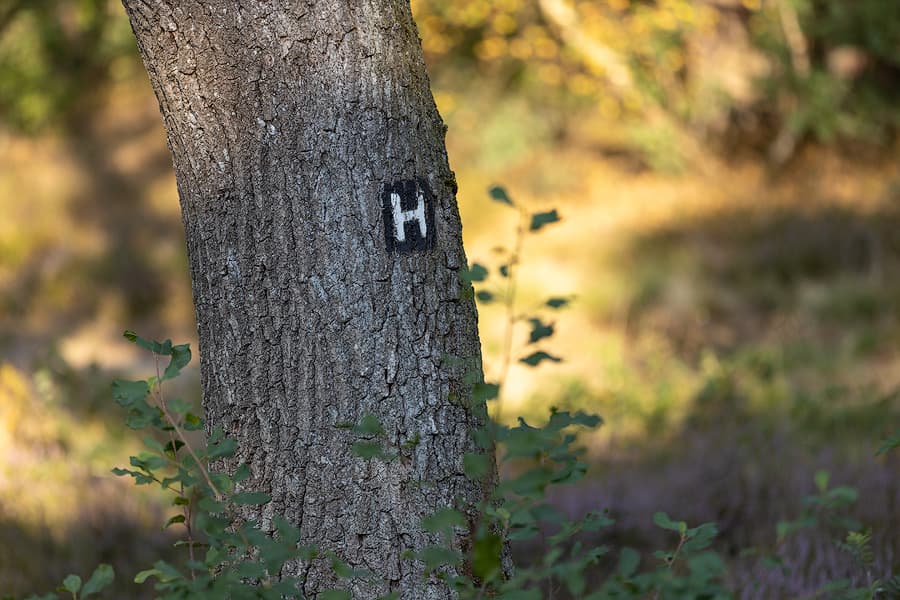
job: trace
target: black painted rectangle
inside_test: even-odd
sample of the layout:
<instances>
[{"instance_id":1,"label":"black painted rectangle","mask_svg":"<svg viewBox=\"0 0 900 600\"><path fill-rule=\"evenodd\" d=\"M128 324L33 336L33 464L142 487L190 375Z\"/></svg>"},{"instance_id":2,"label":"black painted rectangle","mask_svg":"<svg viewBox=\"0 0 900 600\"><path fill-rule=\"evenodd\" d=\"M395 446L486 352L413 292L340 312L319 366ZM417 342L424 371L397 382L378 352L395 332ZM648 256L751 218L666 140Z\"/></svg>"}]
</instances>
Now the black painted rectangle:
<instances>
[{"instance_id":1,"label":"black painted rectangle","mask_svg":"<svg viewBox=\"0 0 900 600\"><path fill-rule=\"evenodd\" d=\"M388 251L402 252L425 251L433 247L435 235L434 198L426 182L421 180L402 180L386 184L382 188L381 197L386 247Z\"/></svg>"}]
</instances>

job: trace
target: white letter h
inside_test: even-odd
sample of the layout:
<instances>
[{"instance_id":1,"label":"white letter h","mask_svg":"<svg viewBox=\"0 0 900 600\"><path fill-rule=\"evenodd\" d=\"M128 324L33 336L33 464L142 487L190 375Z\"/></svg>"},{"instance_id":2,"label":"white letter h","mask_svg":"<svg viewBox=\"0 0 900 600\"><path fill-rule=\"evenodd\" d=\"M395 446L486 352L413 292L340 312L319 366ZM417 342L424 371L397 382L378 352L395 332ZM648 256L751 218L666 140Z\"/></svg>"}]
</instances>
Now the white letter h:
<instances>
[{"instance_id":1,"label":"white letter h","mask_svg":"<svg viewBox=\"0 0 900 600\"><path fill-rule=\"evenodd\" d=\"M394 228L394 234L397 241L401 243L405 242L405 224L410 221L417 220L419 225L419 229L422 239L425 239L427 234L427 226L425 214L425 201L423 193L417 190L417 205L415 209L406 211L402 210L401 205L401 198L399 194L391 192L391 200Z\"/></svg>"}]
</instances>

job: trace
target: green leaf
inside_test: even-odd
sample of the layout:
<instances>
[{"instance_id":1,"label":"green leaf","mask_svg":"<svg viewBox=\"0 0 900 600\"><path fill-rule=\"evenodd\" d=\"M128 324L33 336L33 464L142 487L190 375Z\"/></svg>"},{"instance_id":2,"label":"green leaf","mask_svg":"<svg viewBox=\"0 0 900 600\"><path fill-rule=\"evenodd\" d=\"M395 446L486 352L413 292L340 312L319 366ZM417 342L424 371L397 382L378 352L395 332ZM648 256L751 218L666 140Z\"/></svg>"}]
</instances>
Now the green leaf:
<instances>
[{"instance_id":1,"label":"green leaf","mask_svg":"<svg viewBox=\"0 0 900 600\"><path fill-rule=\"evenodd\" d=\"M476 428L472 433L472 436L478 448L487 451L494 452L495 440L495 435L486 427Z\"/></svg>"},{"instance_id":2,"label":"green leaf","mask_svg":"<svg viewBox=\"0 0 900 600\"><path fill-rule=\"evenodd\" d=\"M472 571L476 576L483 580L489 580L500 573L501 567L502 538L495 534L489 533L475 540L472 553Z\"/></svg>"},{"instance_id":3,"label":"green leaf","mask_svg":"<svg viewBox=\"0 0 900 600\"><path fill-rule=\"evenodd\" d=\"M542 339L552 336L554 333L554 324L546 324L537 318L532 318L528 320L532 327L529 338L529 343L534 343Z\"/></svg>"},{"instance_id":4,"label":"green leaf","mask_svg":"<svg viewBox=\"0 0 900 600\"><path fill-rule=\"evenodd\" d=\"M162 468L168 465L170 463L163 457L154 453L142 452L135 456L130 456L130 465L148 472Z\"/></svg>"},{"instance_id":5,"label":"green leaf","mask_svg":"<svg viewBox=\"0 0 900 600\"><path fill-rule=\"evenodd\" d=\"M210 472L209 477L212 482L214 487L220 490L228 491L233 489L233 482L230 476L226 473L222 473ZM194 469L192 457L186 457L184 462L189 468Z\"/></svg>"},{"instance_id":6,"label":"green leaf","mask_svg":"<svg viewBox=\"0 0 900 600\"><path fill-rule=\"evenodd\" d=\"M462 357L446 353L441 356L441 364L444 366L455 369L465 369L466 371L477 370L481 363L480 358L476 356Z\"/></svg>"},{"instance_id":7,"label":"green leaf","mask_svg":"<svg viewBox=\"0 0 900 600\"><path fill-rule=\"evenodd\" d=\"M82 582L81 578L78 575L70 574L63 579L62 587L57 591L67 591L73 594L77 594L81 588Z\"/></svg>"},{"instance_id":8,"label":"green leaf","mask_svg":"<svg viewBox=\"0 0 900 600\"><path fill-rule=\"evenodd\" d=\"M158 412L153 413L147 412L134 412L126 416L125 423L130 428L136 430L144 428L152 424L158 420L159 416Z\"/></svg>"},{"instance_id":9,"label":"green leaf","mask_svg":"<svg viewBox=\"0 0 900 600\"><path fill-rule=\"evenodd\" d=\"M784 566L784 562L783 558L777 555L763 555L761 561L763 567L769 570L780 569L783 571L786 567Z\"/></svg>"},{"instance_id":10,"label":"green leaf","mask_svg":"<svg viewBox=\"0 0 900 600\"><path fill-rule=\"evenodd\" d=\"M462 563L462 556L457 552L451 549L440 546L428 546L418 553L418 557L426 566L430 571L442 566L454 566Z\"/></svg>"},{"instance_id":11,"label":"green leaf","mask_svg":"<svg viewBox=\"0 0 900 600\"><path fill-rule=\"evenodd\" d=\"M314 546L308 545L298 547L298 556L300 559L308 562L315 559L319 556L319 550Z\"/></svg>"},{"instance_id":12,"label":"green leaf","mask_svg":"<svg viewBox=\"0 0 900 600\"><path fill-rule=\"evenodd\" d=\"M820 590L825 597L833 597L831 594L850 591L852 583L849 579L837 579L826 583L825 583ZM843 594L837 597L844 598L872 598L868 593L864 595L857 595L847 596Z\"/></svg>"},{"instance_id":13,"label":"green leaf","mask_svg":"<svg viewBox=\"0 0 900 600\"><path fill-rule=\"evenodd\" d=\"M586 413L579 411L573 414L567 411L552 412L551 418L544 429L551 432L557 432L569 426L582 426L589 429L593 429L603 423L602 418L597 415Z\"/></svg>"},{"instance_id":14,"label":"green leaf","mask_svg":"<svg viewBox=\"0 0 900 600\"><path fill-rule=\"evenodd\" d=\"M244 579L250 578L251 579L260 579L266 576L266 569L264 565L258 562L245 562L237 565L234 569L235 574Z\"/></svg>"},{"instance_id":15,"label":"green leaf","mask_svg":"<svg viewBox=\"0 0 900 600\"><path fill-rule=\"evenodd\" d=\"M486 304L491 302L496 298L492 292L485 290L481 290L476 293L476 298L481 302Z\"/></svg>"},{"instance_id":16,"label":"green leaf","mask_svg":"<svg viewBox=\"0 0 900 600\"><path fill-rule=\"evenodd\" d=\"M591 511L582 518L579 525L582 530L593 532L615 524L615 521L602 512Z\"/></svg>"},{"instance_id":17,"label":"green leaf","mask_svg":"<svg viewBox=\"0 0 900 600\"><path fill-rule=\"evenodd\" d=\"M384 434L385 431L379 419L374 415L368 413L363 416L358 424L353 427L354 432L360 435L372 435L376 436Z\"/></svg>"},{"instance_id":18,"label":"green leaf","mask_svg":"<svg viewBox=\"0 0 900 600\"><path fill-rule=\"evenodd\" d=\"M164 581L170 581L182 578L181 573L172 565L162 560L159 560L154 563L154 568L160 572L159 578Z\"/></svg>"},{"instance_id":19,"label":"green leaf","mask_svg":"<svg viewBox=\"0 0 900 600\"><path fill-rule=\"evenodd\" d=\"M697 527L687 531L688 540L683 544L682 551L685 553L691 553L707 548L718 533L715 523L704 523Z\"/></svg>"},{"instance_id":20,"label":"green leaf","mask_svg":"<svg viewBox=\"0 0 900 600\"><path fill-rule=\"evenodd\" d=\"M156 569L148 569L139 572L135 576L133 581L136 583L141 584L145 582L149 577L154 576L158 578L163 574Z\"/></svg>"},{"instance_id":21,"label":"green leaf","mask_svg":"<svg viewBox=\"0 0 900 600\"><path fill-rule=\"evenodd\" d=\"M123 476L128 475L134 478L136 485L141 485L153 483L154 481L153 477L143 473L126 469L114 468L111 471L118 476Z\"/></svg>"},{"instance_id":22,"label":"green leaf","mask_svg":"<svg viewBox=\"0 0 900 600\"><path fill-rule=\"evenodd\" d=\"M210 447L208 455L209 459L213 459L233 456L237 448L237 444L234 439L225 437L221 439L214 445Z\"/></svg>"},{"instance_id":23,"label":"green leaf","mask_svg":"<svg viewBox=\"0 0 900 600\"><path fill-rule=\"evenodd\" d=\"M653 517L653 521L657 526L661 528L678 532L684 535L687 531L687 524L682 521L674 521L664 512L656 512Z\"/></svg>"},{"instance_id":24,"label":"green leaf","mask_svg":"<svg viewBox=\"0 0 900 600\"><path fill-rule=\"evenodd\" d=\"M225 508L224 504L210 497L203 497L196 503L199 509L211 514L217 514L222 512Z\"/></svg>"},{"instance_id":25,"label":"green leaf","mask_svg":"<svg viewBox=\"0 0 900 600\"><path fill-rule=\"evenodd\" d=\"M162 528L164 530L174 524L179 523L184 523L186 519L184 515L175 515L166 521Z\"/></svg>"},{"instance_id":26,"label":"green leaf","mask_svg":"<svg viewBox=\"0 0 900 600\"><path fill-rule=\"evenodd\" d=\"M217 443L225 437L224 429L221 425L217 425L213 430L209 436L208 445L213 445Z\"/></svg>"},{"instance_id":27,"label":"green leaf","mask_svg":"<svg viewBox=\"0 0 900 600\"><path fill-rule=\"evenodd\" d=\"M162 443L150 436L144 436L142 440L147 447L159 454L164 454L165 450Z\"/></svg>"},{"instance_id":28,"label":"green leaf","mask_svg":"<svg viewBox=\"0 0 900 600\"><path fill-rule=\"evenodd\" d=\"M358 579L372 576L370 572L365 570L353 568L334 554L330 552L329 556L332 570L339 578L346 579Z\"/></svg>"},{"instance_id":29,"label":"green leaf","mask_svg":"<svg viewBox=\"0 0 900 600\"><path fill-rule=\"evenodd\" d=\"M192 407L191 403L180 398L176 398L167 402L167 407L169 411L179 417L188 413Z\"/></svg>"},{"instance_id":30,"label":"green leaf","mask_svg":"<svg viewBox=\"0 0 900 600\"><path fill-rule=\"evenodd\" d=\"M113 567L107 564L99 564L96 568L89 579L84 585L81 591L81 598L87 598L88 596L96 594L112 583L115 577Z\"/></svg>"},{"instance_id":31,"label":"green leaf","mask_svg":"<svg viewBox=\"0 0 900 600\"><path fill-rule=\"evenodd\" d=\"M178 450L186 444L180 440L172 440L167 442L164 449L166 453L173 457L177 454Z\"/></svg>"},{"instance_id":32,"label":"green leaf","mask_svg":"<svg viewBox=\"0 0 900 600\"><path fill-rule=\"evenodd\" d=\"M686 562L694 580L704 580L708 582L721 578L726 573L727 569L720 556L714 552L709 551L688 557Z\"/></svg>"},{"instance_id":33,"label":"green leaf","mask_svg":"<svg viewBox=\"0 0 900 600\"><path fill-rule=\"evenodd\" d=\"M776 535L778 540L780 541L798 531L815 527L818 525L818 519L814 516L811 515L794 521L781 521L776 524Z\"/></svg>"},{"instance_id":34,"label":"green leaf","mask_svg":"<svg viewBox=\"0 0 900 600\"><path fill-rule=\"evenodd\" d=\"M171 359L162 377L163 380L167 380L172 379L177 376L180 372L191 360L191 352L188 344L182 344L171 348Z\"/></svg>"},{"instance_id":35,"label":"green leaf","mask_svg":"<svg viewBox=\"0 0 900 600\"><path fill-rule=\"evenodd\" d=\"M489 471L490 465L488 457L484 454L470 453L465 453L463 461L464 467L464 471L467 477L473 480L479 480L485 476Z\"/></svg>"},{"instance_id":36,"label":"green leaf","mask_svg":"<svg viewBox=\"0 0 900 600\"><path fill-rule=\"evenodd\" d=\"M191 413L187 413L184 418L185 428L186 430L193 431L201 429L203 426L202 419L196 415Z\"/></svg>"},{"instance_id":37,"label":"green leaf","mask_svg":"<svg viewBox=\"0 0 900 600\"><path fill-rule=\"evenodd\" d=\"M607 553L607 549L603 547L593 547L579 556L580 552L580 544L576 543L573 548L571 558L554 566L551 570L562 581L573 598L584 598L586 586L585 571L588 566L597 563L600 557Z\"/></svg>"},{"instance_id":38,"label":"green leaf","mask_svg":"<svg viewBox=\"0 0 900 600\"><path fill-rule=\"evenodd\" d=\"M640 562L640 554L635 550L625 546L621 551L617 570L620 576L627 579L631 577L636 572Z\"/></svg>"},{"instance_id":39,"label":"green leaf","mask_svg":"<svg viewBox=\"0 0 900 600\"><path fill-rule=\"evenodd\" d=\"M858 493L855 488L847 486L839 486L828 491L826 498L830 507L841 507L853 504L858 500Z\"/></svg>"},{"instance_id":40,"label":"green leaf","mask_svg":"<svg viewBox=\"0 0 900 600\"><path fill-rule=\"evenodd\" d=\"M183 484L187 487L194 485L201 474L197 474L197 477L193 476L182 468L180 466L173 476L163 478L160 484L163 488L174 491L176 484ZM190 501L187 497L177 496L173 501L172 505L189 505Z\"/></svg>"},{"instance_id":41,"label":"green leaf","mask_svg":"<svg viewBox=\"0 0 900 600\"><path fill-rule=\"evenodd\" d=\"M570 303L569 299L561 297L555 297L548 299L545 303L545 305L553 309L557 309L562 308L566 306Z\"/></svg>"},{"instance_id":42,"label":"green leaf","mask_svg":"<svg viewBox=\"0 0 900 600\"><path fill-rule=\"evenodd\" d=\"M519 360L521 362L533 367L544 361L550 361L558 363L562 361L561 358L551 355L543 351L537 351Z\"/></svg>"},{"instance_id":43,"label":"green leaf","mask_svg":"<svg viewBox=\"0 0 900 600\"><path fill-rule=\"evenodd\" d=\"M465 527L466 522L463 516L460 512L450 508L442 508L422 520L421 525L424 531L432 533L442 533L449 534L452 529L456 527L461 528Z\"/></svg>"},{"instance_id":44,"label":"green leaf","mask_svg":"<svg viewBox=\"0 0 900 600\"><path fill-rule=\"evenodd\" d=\"M402 443L401 447L405 450L410 451L417 447L420 444L422 439L420 434L417 431L413 436Z\"/></svg>"},{"instance_id":45,"label":"green leaf","mask_svg":"<svg viewBox=\"0 0 900 600\"><path fill-rule=\"evenodd\" d=\"M113 399L121 406L127 408L131 406L135 403L144 400L151 391L146 381L135 381L115 380L113 384Z\"/></svg>"},{"instance_id":46,"label":"green leaf","mask_svg":"<svg viewBox=\"0 0 900 600\"><path fill-rule=\"evenodd\" d=\"M389 459L390 455L385 451L380 443L376 442L357 442L353 444L351 450L354 455L367 460L377 458L384 460Z\"/></svg>"},{"instance_id":47,"label":"green leaf","mask_svg":"<svg viewBox=\"0 0 900 600\"><path fill-rule=\"evenodd\" d=\"M531 219L530 230L533 231L537 231L549 224L559 221L560 217L555 209L548 212L538 213L533 214Z\"/></svg>"},{"instance_id":48,"label":"green leaf","mask_svg":"<svg viewBox=\"0 0 900 600\"><path fill-rule=\"evenodd\" d=\"M553 482L554 470L550 467L545 465L542 465L529 469L522 474L505 482L505 485L516 494L536 497L540 497L544 492L545 488ZM531 454L535 454L532 450Z\"/></svg>"},{"instance_id":49,"label":"green leaf","mask_svg":"<svg viewBox=\"0 0 900 600\"><path fill-rule=\"evenodd\" d=\"M484 280L488 274L488 270L483 266L478 263L474 263L467 269L462 269L459 273L459 278L465 283L479 282Z\"/></svg>"},{"instance_id":50,"label":"green leaf","mask_svg":"<svg viewBox=\"0 0 900 600\"><path fill-rule=\"evenodd\" d=\"M261 505L266 504L271 501L271 497L269 495L262 492L243 492L235 494L232 498L232 502L237 505Z\"/></svg>"},{"instance_id":51,"label":"green leaf","mask_svg":"<svg viewBox=\"0 0 900 600\"><path fill-rule=\"evenodd\" d=\"M280 541L289 545L295 548L300 538L300 529L282 517L277 515L273 518Z\"/></svg>"},{"instance_id":52,"label":"green leaf","mask_svg":"<svg viewBox=\"0 0 900 600\"><path fill-rule=\"evenodd\" d=\"M233 482L240 482L245 480L249 478L251 474L250 468L247 463L241 463L235 471L234 475L232 477Z\"/></svg>"},{"instance_id":53,"label":"green leaf","mask_svg":"<svg viewBox=\"0 0 900 600\"><path fill-rule=\"evenodd\" d=\"M162 343L156 341L148 340L138 335L134 331L127 330L122 334L125 338L143 348L159 355L166 355L171 354L172 348L171 341L167 340Z\"/></svg>"},{"instance_id":54,"label":"green leaf","mask_svg":"<svg viewBox=\"0 0 900 600\"><path fill-rule=\"evenodd\" d=\"M900 447L900 429L893 436L884 441L884 442L879 448L876 453L876 456L883 454Z\"/></svg>"},{"instance_id":55,"label":"green leaf","mask_svg":"<svg viewBox=\"0 0 900 600\"><path fill-rule=\"evenodd\" d=\"M531 540L538 536L540 532L536 526L532 525L527 525L525 526L521 526L511 530L507 535L507 539L512 542Z\"/></svg>"},{"instance_id":56,"label":"green leaf","mask_svg":"<svg viewBox=\"0 0 900 600\"><path fill-rule=\"evenodd\" d=\"M827 490L830 477L830 474L824 470L820 470L815 473L814 479L816 487L820 493L824 493Z\"/></svg>"},{"instance_id":57,"label":"green leaf","mask_svg":"<svg viewBox=\"0 0 900 600\"><path fill-rule=\"evenodd\" d=\"M509 265L504 264L499 267L499 271L502 277L506 278L509 277Z\"/></svg>"},{"instance_id":58,"label":"green leaf","mask_svg":"<svg viewBox=\"0 0 900 600\"><path fill-rule=\"evenodd\" d=\"M543 522L556 523L561 523L568 518L566 514L551 504L544 503L535 505L530 511L534 518Z\"/></svg>"},{"instance_id":59,"label":"green leaf","mask_svg":"<svg viewBox=\"0 0 900 600\"><path fill-rule=\"evenodd\" d=\"M510 206L514 206L505 189L501 186L492 186L489 190L490 197L494 200L498 202L506 204Z\"/></svg>"},{"instance_id":60,"label":"green leaf","mask_svg":"<svg viewBox=\"0 0 900 600\"><path fill-rule=\"evenodd\" d=\"M478 382L473 385L473 398L474 402L479 404L494 399L498 397L500 388L498 384L487 382Z\"/></svg>"},{"instance_id":61,"label":"green leaf","mask_svg":"<svg viewBox=\"0 0 900 600\"><path fill-rule=\"evenodd\" d=\"M298 595L298 585L296 581L292 581L287 578L277 582L268 582L263 589L259 593L259 598L267 600L280 600L284 598L292 598L303 597ZM236 595L231 598L237 598Z\"/></svg>"}]
</instances>

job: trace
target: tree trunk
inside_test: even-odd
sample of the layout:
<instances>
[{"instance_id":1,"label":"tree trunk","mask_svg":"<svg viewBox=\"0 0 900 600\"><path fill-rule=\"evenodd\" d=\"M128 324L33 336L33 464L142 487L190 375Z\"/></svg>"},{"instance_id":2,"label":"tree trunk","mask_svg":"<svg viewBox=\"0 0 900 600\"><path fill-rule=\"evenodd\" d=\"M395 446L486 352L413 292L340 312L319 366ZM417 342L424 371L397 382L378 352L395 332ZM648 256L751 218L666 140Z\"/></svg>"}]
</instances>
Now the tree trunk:
<instances>
[{"instance_id":1,"label":"tree trunk","mask_svg":"<svg viewBox=\"0 0 900 600\"><path fill-rule=\"evenodd\" d=\"M269 492L274 500L259 513L265 524L278 514L301 527L303 542L334 552L352 566L375 573L378 583L339 583L324 560L291 567L304 577L307 596L333 586L350 587L354 598L375 598L392 591L409 600L453 597L446 584L422 577L423 566L408 555L438 540L421 532L420 520L440 507L455 506L469 513L488 490L463 476L463 453L476 450L471 434L484 420L484 406L470 407L472 372L481 377L476 313L469 288L459 283L458 271L465 266L454 178L447 161L442 123L431 95L417 32L407 0L123 0L159 102L174 160L187 240L199 332L204 410L209 426L220 426L239 443L236 462L248 462L253 473L246 487ZM385 428L384 442L395 460L361 459L350 450L360 436L346 426L374 414Z\"/></svg>"}]
</instances>

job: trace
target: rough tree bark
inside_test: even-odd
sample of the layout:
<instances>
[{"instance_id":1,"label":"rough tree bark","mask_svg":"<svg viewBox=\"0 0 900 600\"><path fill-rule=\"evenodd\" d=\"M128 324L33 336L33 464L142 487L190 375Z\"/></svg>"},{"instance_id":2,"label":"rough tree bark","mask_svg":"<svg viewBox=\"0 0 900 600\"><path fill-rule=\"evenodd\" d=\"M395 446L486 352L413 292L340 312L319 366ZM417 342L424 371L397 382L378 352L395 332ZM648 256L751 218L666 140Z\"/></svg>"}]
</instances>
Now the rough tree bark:
<instances>
[{"instance_id":1,"label":"rough tree bark","mask_svg":"<svg viewBox=\"0 0 900 600\"><path fill-rule=\"evenodd\" d=\"M466 263L455 196L456 184L448 165L442 123L431 95L418 36L407 0L123 0L161 108L174 161L186 233L199 331L204 409L209 426L219 425L240 444L236 460L251 464L253 476L247 486L269 492L274 500L261 510L264 521L280 513L301 528L303 540L335 552L352 566L372 571L381 583L349 584L354 598L375 598L393 591L410 600L449 598L453 595L440 581L422 579L422 565L404 556L436 541L420 531L420 519L442 506L456 506L470 511L487 490L463 476L462 455L476 449L470 434L483 418L483 407L467 407L471 381L465 371L481 368L475 308L457 276ZM350 451L356 435L342 424L357 422L367 412L379 417L397 461L363 460ZM311 596L338 583L323 560L293 568L306 576L304 593ZM463 358L468 367L446 358Z\"/></svg>"}]
</instances>

